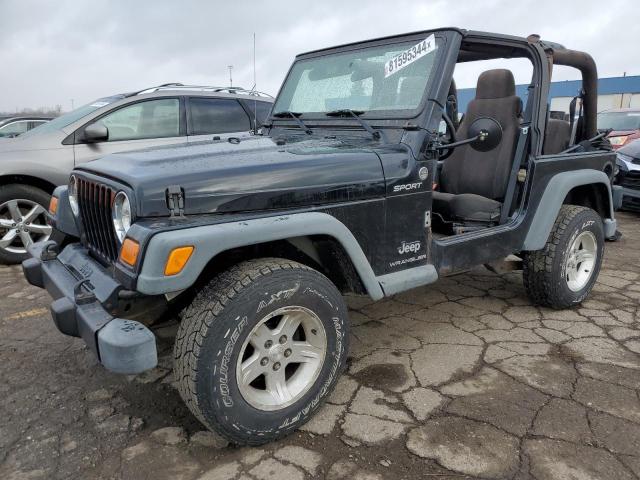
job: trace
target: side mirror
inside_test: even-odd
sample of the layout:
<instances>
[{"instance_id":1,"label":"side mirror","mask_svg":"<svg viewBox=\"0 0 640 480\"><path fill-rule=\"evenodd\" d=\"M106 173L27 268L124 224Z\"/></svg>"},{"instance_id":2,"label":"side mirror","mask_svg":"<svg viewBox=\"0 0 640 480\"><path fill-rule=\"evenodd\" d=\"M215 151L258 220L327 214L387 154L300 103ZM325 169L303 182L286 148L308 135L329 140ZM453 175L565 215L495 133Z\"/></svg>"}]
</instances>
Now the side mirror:
<instances>
[{"instance_id":1,"label":"side mirror","mask_svg":"<svg viewBox=\"0 0 640 480\"><path fill-rule=\"evenodd\" d=\"M473 122L469 127L468 132L469 138L474 140L470 142L470 146L475 150L482 152L490 151L498 146L501 142L503 130L500 124L492 118L486 117L480 117Z\"/></svg>"},{"instance_id":2,"label":"side mirror","mask_svg":"<svg viewBox=\"0 0 640 480\"><path fill-rule=\"evenodd\" d=\"M500 144L502 137L502 127L497 121L489 117L480 117L472 122L468 129L468 138L451 143L442 144L435 147L439 150L450 150L456 147L469 144L474 149L478 151L484 152L492 150Z\"/></svg>"},{"instance_id":3,"label":"side mirror","mask_svg":"<svg viewBox=\"0 0 640 480\"><path fill-rule=\"evenodd\" d=\"M87 126L84 130L83 139L86 143L94 143L108 140L109 136L109 132L107 127L104 124L96 122Z\"/></svg>"}]
</instances>

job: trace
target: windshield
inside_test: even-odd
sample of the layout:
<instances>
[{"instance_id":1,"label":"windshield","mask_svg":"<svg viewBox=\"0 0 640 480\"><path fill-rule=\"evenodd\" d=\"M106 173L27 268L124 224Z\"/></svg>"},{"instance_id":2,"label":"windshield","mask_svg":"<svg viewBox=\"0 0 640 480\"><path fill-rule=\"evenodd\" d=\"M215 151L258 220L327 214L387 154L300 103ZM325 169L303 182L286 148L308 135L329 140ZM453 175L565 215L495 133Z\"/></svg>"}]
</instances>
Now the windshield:
<instances>
[{"instance_id":1,"label":"windshield","mask_svg":"<svg viewBox=\"0 0 640 480\"><path fill-rule=\"evenodd\" d=\"M422 40L365 48L353 51L297 61L288 76L273 109L274 113L289 111L304 114L310 113L321 114L331 111L348 109L365 112L381 112L414 110L419 106L433 69L439 41L432 34Z\"/></svg>"},{"instance_id":2,"label":"windshield","mask_svg":"<svg viewBox=\"0 0 640 480\"><path fill-rule=\"evenodd\" d=\"M120 99L125 98L121 95L116 95L99 99L89 104L85 105L65 114L39 126L22 134L21 137L25 137L62 129L71 124L95 111Z\"/></svg>"},{"instance_id":3,"label":"windshield","mask_svg":"<svg viewBox=\"0 0 640 480\"><path fill-rule=\"evenodd\" d=\"M601 130L613 129L614 130L636 130L640 129L640 111L635 112L613 112L601 113L598 115L597 128Z\"/></svg>"}]
</instances>

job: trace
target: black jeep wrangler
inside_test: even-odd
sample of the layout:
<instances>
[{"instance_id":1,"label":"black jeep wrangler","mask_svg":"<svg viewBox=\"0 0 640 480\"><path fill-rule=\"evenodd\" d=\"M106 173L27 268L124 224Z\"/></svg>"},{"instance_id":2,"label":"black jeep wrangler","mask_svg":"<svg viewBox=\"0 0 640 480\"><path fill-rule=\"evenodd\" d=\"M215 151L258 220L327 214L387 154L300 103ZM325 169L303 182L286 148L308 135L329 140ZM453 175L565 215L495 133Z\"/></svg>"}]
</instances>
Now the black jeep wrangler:
<instances>
[{"instance_id":1,"label":"black jeep wrangler","mask_svg":"<svg viewBox=\"0 0 640 480\"><path fill-rule=\"evenodd\" d=\"M524 38L446 28L365 41L299 55L291 67L262 134L112 155L76 168L67 186L56 190L50 209L55 228L80 240L62 248L53 241L33 245L23 268L29 283L47 289L55 300L50 307L54 322L63 334L81 337L107 369L131 375L156 366L156 339L147 325L132 319L136 312L162 302L184 305L175 345L175 377L185 403L204 425L238 444L261 444L285 435L309 419L333 389L346 361L349 341L349 320L342 293L366 294L376 300L437 281L440 276L518 256L527 290L534 303L560 309L580 303L589 293L600 271L605 239L616 232L610 185L616 158L596 130L597 69L590 56L534 37ZM524 96L517 96L512 73L504 68L483 72L462 120L457 112L453 72L458 62L515 58L529 59L534 74ZM569 122L549 118L548 97L551 72L556 64L579 68L583 79L581 116Z\"/></svg>"}]
</instances>

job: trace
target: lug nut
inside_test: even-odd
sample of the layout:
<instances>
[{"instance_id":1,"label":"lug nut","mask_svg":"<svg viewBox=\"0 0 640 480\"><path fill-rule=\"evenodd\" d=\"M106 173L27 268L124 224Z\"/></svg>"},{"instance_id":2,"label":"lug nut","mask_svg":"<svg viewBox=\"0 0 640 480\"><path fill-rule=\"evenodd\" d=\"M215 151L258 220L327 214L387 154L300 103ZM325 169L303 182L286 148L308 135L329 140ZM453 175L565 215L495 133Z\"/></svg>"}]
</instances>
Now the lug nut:
<instances>
[{"instance_id":1,"label":"lug nut","mask_svg":"<svg viewBox=\"0 0 640 480\"><path fill-rule=\"evenodd\" d=\"M317 330L315 329L311 329L311 333L314 335L317 335Z\"/></svg>"},{"instance_id":2,"label":"lug nut","mask_svg":"<svg viewBox=\"0 0 640 480\"><path fill-rule=\"evenodd\" d=\"M273 343L271 340L267 340L264 345L265 349L266 347L267 349L272 347Z\"/></svg>"},{"instance_id":3,"label":"lug nut","mask_svg":"<svg viewBox=\"0 0 640 480\"><path fill-rule=\"evenodd\" d=\"M288 358L289 357L290 357L292 352L291 349L286 349L284 352L284 356Z\"/></svg>"},{"instance_id":4,"label":"lug nut","mask_svg":"<svg viewBox=\"0 0 640 480\"><path fill-rule=\"evenodd\" d=\"M261 366L265 366L267 365L269 361L267 357L263 357L260 362Z\"/></svg>"},{"instance_id":5,"label":"lug nut","mask_svg":"<svg viewBox=\"0 0 640 480\"><path fill-rule=\"evenodd\" d=\"M280 369L281 364L279 362L275 362L273 366L273 370L276 371Z\"/></svg>"},{"instance_id":6,"label":"lug nut","mask_svg":"<svg viewBox=\"0 0 640 480\"><path fill-rule=\"evenodd\" d=\"M287 339L286 335L282 335L279 339L279 343L282 344L286 343Z\"/></svg>"}]
</instances>

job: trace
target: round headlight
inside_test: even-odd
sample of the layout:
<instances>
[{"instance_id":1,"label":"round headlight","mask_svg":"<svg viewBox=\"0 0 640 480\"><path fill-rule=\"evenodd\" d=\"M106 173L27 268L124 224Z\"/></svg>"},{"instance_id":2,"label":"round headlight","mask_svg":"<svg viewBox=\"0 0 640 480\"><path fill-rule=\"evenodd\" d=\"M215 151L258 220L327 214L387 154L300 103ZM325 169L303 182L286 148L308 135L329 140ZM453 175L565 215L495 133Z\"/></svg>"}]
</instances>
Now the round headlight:
<instances>
[{"instance_id":1,"label":"round headlight","mask_svg":"<svg viewBox=\"0 0 640 480\"><path fill-rule=\"evenodd\" d=\"M116 194L114 201L112 212L112 218L115 232L120 242L122 243L127 232L131 225L132 216L131 213L131 206L130 201L125 192L121 191Z\"/></svg>"},{"instance_id":2,"label":"round headlight","mask_svg":"<svg viewBox=\"0 0 640 480\"><path fill-rule=\"evenodd\" d=\"M78 192L78 184L77 179L75 175L71 175L68 186L68 195L69 201L73 214L77 216L79 215Z\"/></svg>"}]
</instances>

